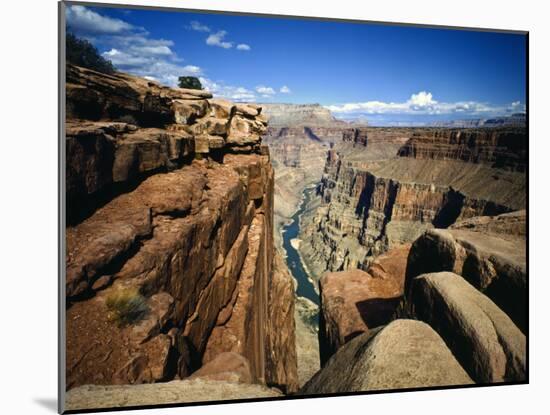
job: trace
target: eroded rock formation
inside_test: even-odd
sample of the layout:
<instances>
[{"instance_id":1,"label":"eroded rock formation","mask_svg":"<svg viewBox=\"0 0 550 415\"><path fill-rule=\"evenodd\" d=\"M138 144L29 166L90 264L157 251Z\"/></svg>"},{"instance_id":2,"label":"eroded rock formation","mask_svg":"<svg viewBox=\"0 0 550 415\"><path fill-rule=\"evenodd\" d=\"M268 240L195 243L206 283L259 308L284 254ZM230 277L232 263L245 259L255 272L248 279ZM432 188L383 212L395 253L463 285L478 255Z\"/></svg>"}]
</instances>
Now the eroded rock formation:
<instances>
[{"instance_id":1,"label":"eroded rock formation","mask_svg":"<svg viewBox=\"0 0 550 415\"><path fill-rule=\"evenodd\" d=\"M457 359L476 382L489 383L508 381L524 381L526 374L526 338L509 317L488 298L477 290L463 278L450 272L421 274L413 280L411 300L415 315L432 326L443 337Z\"/></svg>"},{"instance_id":2,"label":"eroded rock formation","mask_svg":"<svg viewBox=\"0 0 550 415\"><path fill-rule=\"evenodd\" d=\"M104 385L161 382L188 377L206 364L224 368L243 368L237 380L276 386L287 393L297 389L293 288L289 275L274 267L273 216L274 176L267 147L260 145L267 124L260 107L212 99L208 92L163 87L156 83L124 74L106 75L70 65L67 69L67 107L68 111L66 147L67 161L67 385L69 389L86 384ZM223 389L232 391L239 386L232 384L212 395L215 400L229 397ZM129 402L147 401L128 391ZM139 315L128 314L128 304L140 310ZM164 390L144 387L147 394Z\"/></svg>"},{"instance_id":3,"label":"eroded rock formation","mask_svg":"<svg viewBox=\"0 0 550 415\"><path fill-rule=\"evenodd\" d=\"M450 271L460 275L476 288L485 294L510 316L516 325L525 332L527 328L527 299L526 242L525 238L526 224L525 210L492 217L478 217L457 223L447 230L435 229L426 232L413 243L410 253L407 268L406 286L408 291L414 278L421 274L442 271Z\"/></svg>"}]
</instances>

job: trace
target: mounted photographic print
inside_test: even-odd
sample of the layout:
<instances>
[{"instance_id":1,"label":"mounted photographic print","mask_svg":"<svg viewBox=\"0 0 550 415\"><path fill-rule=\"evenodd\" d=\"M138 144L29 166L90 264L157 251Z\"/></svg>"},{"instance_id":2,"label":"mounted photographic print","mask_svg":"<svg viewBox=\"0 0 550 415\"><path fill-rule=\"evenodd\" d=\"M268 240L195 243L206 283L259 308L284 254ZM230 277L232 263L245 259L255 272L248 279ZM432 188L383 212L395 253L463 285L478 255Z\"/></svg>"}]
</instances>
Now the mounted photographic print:
<instances>
[{"instance_id":1,"label":"mounted photographic print","mask_svg":"<svg viewBox=\"0 0 550 415\"><path fill-rule=\"evenodd\" d=\"M60 413L266 400L527 383L528 299L527 253L528 95L528 32L444 27L318 18L71 2L60 2Z\"/></svg>"}]
</instances>

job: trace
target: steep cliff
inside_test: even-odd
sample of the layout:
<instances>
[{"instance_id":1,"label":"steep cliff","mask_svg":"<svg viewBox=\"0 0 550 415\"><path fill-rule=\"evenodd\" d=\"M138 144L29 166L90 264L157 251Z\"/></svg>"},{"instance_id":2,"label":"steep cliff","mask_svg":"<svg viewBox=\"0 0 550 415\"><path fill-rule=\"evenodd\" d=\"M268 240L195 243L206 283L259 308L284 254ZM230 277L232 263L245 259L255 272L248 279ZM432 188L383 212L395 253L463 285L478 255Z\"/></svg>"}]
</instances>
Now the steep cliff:
<instances>
[{"instance_id":1,"label":"steep cliff","mask_svg":"<svg viewBox=\"0 0 550 415\"><path fill-rule=\"evenodd\" d=\"M428 228L445 228L457 221L480 215L494 215L524 208L526 203L525 150L527 141L525 130L511 129L469 130L464 131L429 129L389 129L367 128L345 132L342 141L329 151L318 192L319 207L313 213L304 217L300 237L304 242L299 246L305 260L317 279L325 272L357 268L366 269L373 258L394 246L412 241Z\"/></svg>"},{"instance_id":2,"label":"steep cliff","mask_svg":"<svg viewBox=\"0 0 550 415\"><path fill-rule=\"evenodd\" d=\"M279 230L291 217L298 208L304 188L317 182L322 173L328 151L333 143L341 140L343 130L347 127L346 123L335 119L329 110L317 104L262 104L264 113L269 122L269 126L263 138L264 143L269 146L272 162L275 168L275 209L276 240L279 240Z\"/></svg>"},{"instance_id":3,"label":"steep cliff","mask_svg":"<svg viewBox=\"0 0 550 415\"><path fill-rule=\"evenodd\" d=\"M294 302L291 277L274 266L273 217L274 175L267 147L260 145L267 124L260 107L213 99L206 91L165 88L153 82L123 74L106 75L74 66L67 66L67 102L68 116L66 128L67 186L67 386L149 383L185 378L210 361L216 367L216 357L225 352L236 352L250 368L250 382L277 386L287 393L297 389L294 313Z\"/></svg>"},{"instance_id":4,"label":"steep cliff","mask_svg":"<svg viewBox=\"0 0 550 415\"><path fill-rule=\"evenodd\" d=\"M274 216L275 242L282 256L287 257L283 247L282 228L289 223L301 204L305 189L318 183L322 173L327 155L333 143L341 141L343 131L349 127L347 123L336 120L327 109L317 104L296 105L292 104L262 104L264 114L270 122L262 141L269 146L271 159L275 172L275 184L274 189L275 209ZM296 296L296 308L295 313L299 383L303 385L319 368L319 354L317 334L317 306L304 298ZM286 264L281 263L281 268L286 268Z\"/></svg>"}]
</instances>

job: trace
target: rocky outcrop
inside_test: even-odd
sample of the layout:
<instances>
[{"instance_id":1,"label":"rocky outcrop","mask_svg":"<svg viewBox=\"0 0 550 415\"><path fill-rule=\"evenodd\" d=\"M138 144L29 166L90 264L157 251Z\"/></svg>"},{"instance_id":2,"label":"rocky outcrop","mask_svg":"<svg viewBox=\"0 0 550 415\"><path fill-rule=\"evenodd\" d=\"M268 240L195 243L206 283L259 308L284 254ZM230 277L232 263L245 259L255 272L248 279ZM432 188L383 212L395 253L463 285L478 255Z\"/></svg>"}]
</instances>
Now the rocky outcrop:
<instances>
[{"instance_id":1,"label":"rocky outcrop","mask_svg":"<svg viewBox=\"0 0 550 415\"><path fill-rule=\"evenodd\" d=\"M450 226L450 229L464 230L493 235L501 238L514 240L520 238L525 239L527 235L526 214L526 210L521 210L495 216L478 216L457 222Z\"/></svg>"},{"instance_id":2,"label":"rocky outcrop","mask_svg":"<svg viewBox=\"0 0 550 415\"><path fill-rule=\"evenodd\" d=\"M299 392L304 395L399 389L473 384L472 380L460 365L439 335L425 323L411 320L396 320L386 326L358 336L338 350L325 365Z\"/></svg>"},{"instance_id":3,"label":"rocky outcrop","mask_svg":"<svg viewBox=\"0 0 550 415\"><path fill-rule=\"evenodd\" d=\"M321 303L319 331L319 341L321 364L324 365L333 354L343 345L355 337L372 329L390 322L402 297L407 254L410 246L406 245L392 250L377 259L366 272L357 269L325 274L319 282Z\"/></svg>"},{"instance_id":4,"label":"rocky outcrop","mask_svg":"<svg viewBox=\"0 0 550 415\"><path fill-rule=\"evenodd\" d=\"M493 216L526 208L526 180L521 165L526 162L524 149L527 140L525 130L493 129L485 133L479 131L449 134L431 129L396 129L390 133L386 129L368 128L347 131L344 140L329 150L317 197L311 201L319 206L304 215L300 235L302 256L316 279L326 271L338 271L355 268L366 269L375 257L397 245L413 241L430 228L446 228L457 222L479 216Z\"/></svg>"},{"instance_id":5,"label":"rocky outcrop","mask_svg":"<svg viewBox=\"0 0 550 415\"><path fill-rule=\"evenodd\" d=\"M259 107L212 99L208 92L166 88L146 80L119 73L107 75L68 65L67 74L67 211L68 215L66 281L67 305L67 389L86 384L104 385L162 382L202 373L206 378L275 385L289 393L297 389L297 378L292 285L287 275L274 268L273 215L274 176L267 148L260 145L266 122ZM83 206L89 207L84 215L79 209Z\"/></svg>"},{"instance_id":6,"label":"rocky outcrop","mask_svg":"<svg viewBox=\"0 0 550 415\"><path fill-rule=\"evenodd\" d=\"M260 113L261 107L211 99L211 94L204 91L168 88L151 81L121 73L108 75L68 64L67 69L67 99L66 150L67 217L70 223L77 222L118 193L135 186L136 182L153 173L169 170L187 163L194 157L209 156L219 161L225 153L260 152L260 136L265 133L267 122Z\"/></svg>"},{"instance_id":7,"label":"rocky outcrop","mask_svg":"<svg viewBox=\"0 0 550 415\"><path fill-rule=\"evenodd\" d=\"M444 271L454 272L462 276L475 287L486 295L508 314L518 327L525 332L527 328L527 300L526 241L523 236L525 231L525 212L499 216L490 219L482 217L457 224L455 229L441 230L437 229L429 230L413 243L409 256L407 268L406 286L408 291L415 276L426 273ZM485 233L484 230L496 232ZM517 237L511 232L517 232Z\"/></svg>"},{"instance_id":8,"label":"rocky outcrop","mask_svg":"<svg viewBox=\"0 0 550 415\"><path fill-rule=\"evenodd\" d=\"M133 407L153 406L197 402L220 401L281 397L281 393L275 389L261 385L200 379L178 380L164 383L132 385L87 385L72 389L66 394L66 410L79 410L107 408L122 408L129 409Z\"/></svg>"},{"instance_id":9,"label":"rocky outcrop","mask_svg":"<svg viewBox=\"0 0 550 415\"><path fill-rule=\"evenodd\" d=\"M526 377L526 338L508 316L487 297L478 291L463 278L450 272L421 274L412 281L411 300L415 315L432 326L443 338L457 359L475 381L481 383L490 383L506 381L524 381Z\"/></svg>"}]
</instances>

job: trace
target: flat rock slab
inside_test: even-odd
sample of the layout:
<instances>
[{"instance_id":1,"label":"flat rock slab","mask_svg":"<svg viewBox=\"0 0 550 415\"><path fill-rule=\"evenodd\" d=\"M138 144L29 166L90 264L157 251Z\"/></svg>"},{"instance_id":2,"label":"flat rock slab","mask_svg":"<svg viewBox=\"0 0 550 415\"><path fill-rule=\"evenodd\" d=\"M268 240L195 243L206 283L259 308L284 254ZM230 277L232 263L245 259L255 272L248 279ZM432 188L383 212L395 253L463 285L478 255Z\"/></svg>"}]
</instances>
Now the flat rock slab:
<instances>
[{"instance_id":1,"label":"flat rock slab","mask_svg":"<svg viewBox=\"0 0 550 415\"><path fill-rule=\"evenodd\" d=\"M443 338L458 360L476 382L489 383L508 381L526 381L526 338L509 317L486 296L478 291L461 276L448 272L439 273L424 274L414 279L412 289L412 300L415 314L421 319L431 325Z\"/></svg>"},{"instance_id":2,"label":"flat rock slab","mask_svg":"<svg viewBox=\"0 0 550 415\"><path fill-rule=\"evenodd\" d=\"M133 385L116 385L108 386L86 385L73 389L66 394L65 410L75 410L107 408L115 408L195 402L200 402L241 399L247 399L273 397L282 396L279 391L261 385L198 379L193 380L173 381L164 383Z\"/></svg>"},{"instance_id":3,"label":"flat rock slab","mask_svg":"<svg viewBox=\"0 0 550 415\"><path fill-rule=\"evenodd\" d=\"M383 328L376 329L357 337L339 349L323 368L299 391L301 395L319 394L427 387L473 384L472 380L460 365L439 335L428 325L419 321L401 319L394 321Z\"/></svg>"}]
</instances>

